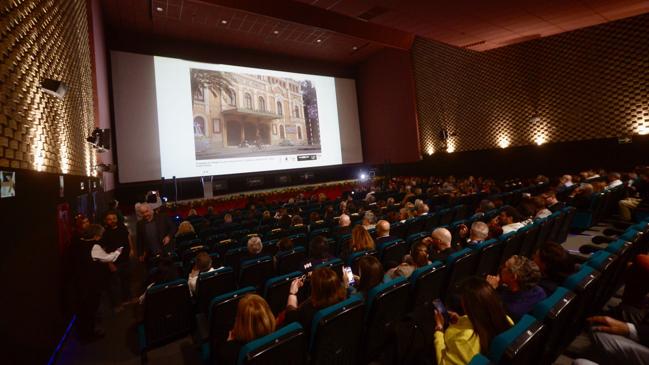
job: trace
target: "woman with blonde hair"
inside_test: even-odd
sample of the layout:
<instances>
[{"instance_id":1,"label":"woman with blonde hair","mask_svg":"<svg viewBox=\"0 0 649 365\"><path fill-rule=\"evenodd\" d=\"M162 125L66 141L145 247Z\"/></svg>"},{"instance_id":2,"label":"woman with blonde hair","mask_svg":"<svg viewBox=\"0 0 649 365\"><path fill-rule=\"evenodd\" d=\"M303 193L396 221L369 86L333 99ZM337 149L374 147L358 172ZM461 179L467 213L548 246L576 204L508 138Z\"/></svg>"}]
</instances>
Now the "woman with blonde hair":
<instances>
[{"instance_id":1,"label":"woman with blonde hair","mask_svg":"<svg viewBox=\"0 0 649 365\"><path fill-rule=\"evenodd\" d=\"M175 235L176 238L190 236L194 236L197 234L196 233L193 226L192 225L189 221L186 220L181 222Z\"/></svg>"},{"instance_id":2,"label":"woman with blonde hair","mask_svg":"<svg viewBox=\"0 0 649 365\"><path fill-rule=\"evenodd\" d=\"M239 301L234 325L226 342L217 349L216 360L216 364L237 364L240 349L247 343L254 340L267 335L275 331L276 325L275 317L267 303L261 296L254 294L247 294Z\"/></svg>"},{"instance_id":3,"label":"woman with blonde hair","mask_svg":"<svg viewBox=\"0 0 649 365\"><path fill-rule=\"evenodd\" d=\"M375 245L374 241L368 231L361 225L356 225L352 231L352 235L351 240L348 241L345 247L342 248L341 259L346 260L353 253L367 250L371 250L375 249Z\"/></svg>"}]
</instances>

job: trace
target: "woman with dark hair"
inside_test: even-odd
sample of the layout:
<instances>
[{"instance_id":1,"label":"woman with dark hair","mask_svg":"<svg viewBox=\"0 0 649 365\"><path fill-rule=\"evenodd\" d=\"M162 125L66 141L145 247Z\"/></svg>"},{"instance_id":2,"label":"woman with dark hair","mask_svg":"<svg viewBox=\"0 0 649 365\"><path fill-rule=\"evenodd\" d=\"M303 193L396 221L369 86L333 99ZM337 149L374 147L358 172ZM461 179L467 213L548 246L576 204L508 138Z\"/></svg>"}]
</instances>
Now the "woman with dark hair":
<instances>
[{"instance_id":1,"label":"woman with dark hair","mask_svg":"<svg viewBox=\"0 0 649 365\"><path fill-rule=\"evenodd\" d=\"M444 316L436 310L435 317L436 326L434 336L435 353L438 365L452 365L466 364L470 362L472 357L480 353L487 354L491 340L500 333L510 328L514 324L505 313L502 302L496 292L482 277L470 277L461 283L459 288L462 308L466 314L462 317L456 313L449 311L451 324L444 330Z\"/></svg>"},{"instance_id":2,"label":"woman with dark hair","mask_svg":"<svg viewBox=\"0 0 649 365\"><path fill-rule=\"evenodd\" d=\"M258 295L254 294L247 294L239 301L234 325L226 342L222 344L216 353L216 364L237 364L240 350L246 343L267 335L275 331L276 324L275 317L266 301Z\"/></svg>"},{"instance_id":3,"label":"woman with dark hair","mask_svg":"<svg viewBox=\"0 0 649 365\"><path fill-rule=\"evenodd\" d=\"M321 236L315 236L311 241L309 245L309 259L304 262L303 263L305 270L308 271L313 267L330 259L333 257L329 252L329 246L325 237Z\"/></svg>"},{"instance_id":4,"label":"woman with dark hair","mask_svg":"<svg viewBox=\"0 0 649 365\"><path fill-rule=\"evenodd\" d=\"M429 258L429 254L427 246L424 242L419 242L414 244L411 248L410 254L404 257L404 262L386 272L384 281L388 281L401 276L409 278L413 271L421 267L431 264Z\"/></svg>"},{"instance_id":5,"label":"woman with dark hair","mask_svg":"<svg viewBox=\"0 0 649 365\"><path fill-rule=\"evenodd\" d=\"M541 273L541 278L538 285L543 288L547 295L551 295L565 280L569 276L576 272L576 266L574 261L570 255L561 245L554 242L549 241L542 244L534 255L533 260L539 268Z\"/></svg>"},{"instance_id":6,"label":"woman with dark hair","mask_svg":"<svg viewBox=\"0 0 649 365\"><path fill-rule=\"evenodd\" d=\"M369 255L363 257L359 260L358 267L359 279L355 291L362 294L365 299L369 290L382 283L385 275L381 262L374 256Z\"/></svg>"},{"instance_id":7,"label":"woman with dark hair","mask_svg":"<svg viewBox=\"0 0 649 365\"><path fill-rule=\"evenodd\" d=\"M311 333L311 326L313 318L319 310L335 304L347 298L347 292L339 276L331 269L327 267L323 267L314 270L310 275L311 291L311 296L302 303L298 305L298 300L297 295L305 280L303 277L294 279L290 287L285 318L285 323L289 323L297 321L301 324L306 333Z\"/></svg>"}]
</instances>

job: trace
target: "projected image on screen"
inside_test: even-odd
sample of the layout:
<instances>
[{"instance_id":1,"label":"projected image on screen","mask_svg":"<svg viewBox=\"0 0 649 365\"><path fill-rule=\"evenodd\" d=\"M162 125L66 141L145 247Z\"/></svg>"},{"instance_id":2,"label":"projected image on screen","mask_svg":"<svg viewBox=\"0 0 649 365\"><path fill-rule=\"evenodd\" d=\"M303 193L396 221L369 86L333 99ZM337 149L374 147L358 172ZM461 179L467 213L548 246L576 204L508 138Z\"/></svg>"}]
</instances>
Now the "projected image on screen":
<instances>
[{"instance_id":1,"label":"projected image on screen","mask_svg":"<svg viewBox=\"0 0 649 365\"><path fill-rule=\"evenodd\" d=\"M191 91L196 160L203 160L274 155L294 155L306 152L321 153L317 98L316 89L309 80L298 80L287 78L191 68Z\"/></svg>"}]
</instances>

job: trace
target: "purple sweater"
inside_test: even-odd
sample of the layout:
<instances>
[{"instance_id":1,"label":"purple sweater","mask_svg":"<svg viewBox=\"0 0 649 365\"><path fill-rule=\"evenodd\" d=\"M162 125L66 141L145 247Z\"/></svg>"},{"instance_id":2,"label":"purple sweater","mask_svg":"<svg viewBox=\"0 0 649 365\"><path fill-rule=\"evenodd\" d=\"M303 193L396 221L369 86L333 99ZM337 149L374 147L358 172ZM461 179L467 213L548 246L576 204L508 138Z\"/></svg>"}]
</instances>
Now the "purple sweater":
<instances>
[{"instance_id":1,"label":"purple sweater","mask_svg":"<svg viewBox=\"0 0 649 365\"><path fill-rule=\"evenodd\" d=\"M501 288L499 292L503 301L505 308L514 321L518 321L523 315L528 313L533 307L537 303L546 298L546 293L541 287L537 285L525 291L513 292L505 288Z\"/></svg>"}]
</instances>

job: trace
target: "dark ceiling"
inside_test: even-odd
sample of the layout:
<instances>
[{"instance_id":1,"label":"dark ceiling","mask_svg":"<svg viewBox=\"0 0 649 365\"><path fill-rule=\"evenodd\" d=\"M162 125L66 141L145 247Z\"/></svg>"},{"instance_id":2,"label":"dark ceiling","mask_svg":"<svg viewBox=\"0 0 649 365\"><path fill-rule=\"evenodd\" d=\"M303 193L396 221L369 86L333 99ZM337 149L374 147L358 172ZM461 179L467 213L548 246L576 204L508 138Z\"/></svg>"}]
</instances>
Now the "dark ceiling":
<instances>
[{"instance_id":1,"label":"dark ceiling","mask_svg":"<svg viewBox=\"0 0 649 365\"><path fill-rule=\"evenodd\" d=\"M462 0L444 1L422 0L405 1L387 0L272 0L101 0L105 20L110 30L205 44L210 44L280 54L293 57L345 64L355 64L384 47L408 50L416 36L478 51L487 50L649 12L649 0Z\"/></svg>"}]
</instances>

